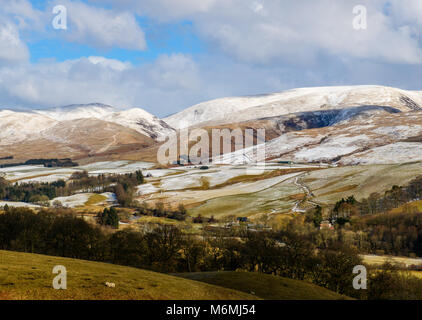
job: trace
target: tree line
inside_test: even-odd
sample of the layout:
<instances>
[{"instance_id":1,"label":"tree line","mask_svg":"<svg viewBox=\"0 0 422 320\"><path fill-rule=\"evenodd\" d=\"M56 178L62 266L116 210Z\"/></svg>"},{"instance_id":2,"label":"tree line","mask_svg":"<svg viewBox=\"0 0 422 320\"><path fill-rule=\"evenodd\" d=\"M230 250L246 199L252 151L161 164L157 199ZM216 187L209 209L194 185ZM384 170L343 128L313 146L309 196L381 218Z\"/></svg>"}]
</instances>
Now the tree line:
<instances>
[{"instance_id":1,"label":"tree line","mask_svg":"<svg viewBox=\"0 0 422 320\"><path fill-rule=\"evenodd\" d=\"M377 192L371 193L368 197L358 201L355 199L353 195L346 199L342 199L337 202L331 212L330 219L334 221L340 217L342 224L346 223L352 216L376 215L375 214L387 213L393 209L407 204L410 202L422 199L422 176L419 176L412 180L405 186L394 185L393 187L382 194ZM408 207L414 212L418 209Z\"/></svg>"},{"instance_id":2,"label":"tree line","mask_svg":"<svg viewBox=\"0 0 422 320\"><path fill-rule=\"evenodd\" d=\"M143 202L136 206L135 216L148 216L161 217L181 221L185 221L187 217L187 210L183 204L179 204L176 210L172 210L171 208L167 207L161 202L157 202L154 207L150 207L147 203Z\"/></svg>"},{"instance_id":3,"label":"tree line","mask_svg":"<svg viewBox=\"0 0 422 320\"><path fill-rule=\"evenodd\" d=\"M161 225L147 232L143 231L124 230L112 232L100 226L92 224L74 215L71 209L43 209L37 214L26 208L10 208L0 216L0 249L10 250L106 262L169 273L182 272L237 270L266 273L301 280L309 281L342 294L359 298L372 298L368 296L362 296L362 292L353 289L352 284L354 275L352 271L353 267L362 263L356 250L339 242L333 242L322 248L316 248L312 233L305 234L292 223L284 231L274 232L255 232L241 231L236 235L221 232L205 234L201 237L185 234L175 226ZM373 286L384 287L383 279L373 278Z\"/></svg>"},{"instance_id":4,"label":"tree line","mask_svg":"<svg viewBox=\"0 0 422 320\"><path fill-rule=\"evenodd\" d=\"M418 206L410 203L422 199L422 177L417 177L404 186L394 186L383 194L373 193L359 201L352 195L347 198L338 200L333 207L329 208L328 219L335 226L334 230L321 231L325 239L332 238L349 246L355 247L362 253L398 255L415 257L422 256L422 217ZM306 220L317 228L323 219L321 206L317 206L306 213ZM403 208L392 213L392 209L399 207Z\"/></svg>"},{"instance_id":5,"label":"tree line","mask_svg":"<svg viewBox=\"0 0 422 320\"><path fill-rule=\"evenodd\" d=\"M92 224L76 216L71 209L44 209L36 213L26 208L8 208L0 217L0 249L43 254L119 264L166 273L212 271L245 271L266 273L311 282L339 293L361 299L422 299L422 281L387 264L376 270L368 269L368 290L355 290L351 284L355 275L351 272L355 266L362 264L357 249L338 238L327 238L316 228L302 217L293 218L283 231L250 232L246 230L209 232L201 236L186 234L176 226L162 225L146 231L122 230L113 232L101 226ZM112 211L108 210L104 217Z\"/></svg>"},{"instance_id":6,"label":"tree line","mask_svg":"<svg viewBox=\"0 0 422 320\"><path fill-rule=\"evenodd\" d=\"M133 203L133 198L136 186L144 183L144 177L141 170L132 173L124 174L101 174L97 176L91 176L85 171L77 172L73 173L68 182L61 180L53 182L43 182L12 183L0 177L0 200L18 201L43 205L47 206L49 201L57 197L69 196L78 193L92 192L93 193L112 192L116 194L117 201L123 206L129 206Z\"/></svg>"}]
</instances>

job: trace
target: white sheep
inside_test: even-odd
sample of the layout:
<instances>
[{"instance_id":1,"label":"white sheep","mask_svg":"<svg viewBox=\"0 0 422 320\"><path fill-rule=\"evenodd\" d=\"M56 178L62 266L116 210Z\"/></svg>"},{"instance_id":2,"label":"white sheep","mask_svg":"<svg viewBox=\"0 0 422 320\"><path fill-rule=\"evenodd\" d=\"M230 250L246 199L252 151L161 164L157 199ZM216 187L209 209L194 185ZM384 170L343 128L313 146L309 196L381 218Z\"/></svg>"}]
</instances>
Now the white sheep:
<instances>
[{"instance_id":1,"label":"white sheep","mask_svg":"<svg viewBox=\"0 0 422 320\"><path fill-rule=\"evenodd\" d=\"M110 288L115 288L115 283L107 282L106 281L105 285Z\"/></svg>"}]
</instances>

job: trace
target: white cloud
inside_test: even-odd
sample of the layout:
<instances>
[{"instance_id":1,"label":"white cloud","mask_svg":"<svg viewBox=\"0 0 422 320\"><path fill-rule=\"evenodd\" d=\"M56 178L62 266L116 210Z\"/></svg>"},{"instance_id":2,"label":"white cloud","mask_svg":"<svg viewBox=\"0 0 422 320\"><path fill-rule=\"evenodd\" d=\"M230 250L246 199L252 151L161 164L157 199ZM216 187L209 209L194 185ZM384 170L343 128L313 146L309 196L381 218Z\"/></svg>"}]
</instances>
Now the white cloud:
<instances>
[{"instance_id":1,"label":"white cloud","mask_svg":"<svg viewBox=\"0 0 422 320\"><path fill-rule=\"evenodd\" d=\"M0 23L0 65L2 61L7 63L24 61L28 59L29 53L27 48L20 38L19 33L17 26L10 22L4 21L6 22Z\"/></svg>"},{"instance_id":2,"label":"white cloud","mask_svg":"<svg viewBox=\"0 0 422 320\"><path fill-rule=\"evenodd\" d=\"M34 8L30 2L26 0L16 0L12 1L6 0L0 0L0 12L6 14L17 22L19 29L42 29L42 21L43 13L40 11Z\"/></svg>"},{"instance_id":3,"label":"white cloud","mask_svg":"<svg viewBox=\"0 0 422 320\"><path fill-rule=\"evenodd\" d=\"M204 38L210 40L230 56L251 63L264 63L271 64L279 62L300 63L308 64L315 62L319 55L341 55L355 58L376 60L380 62L385 61L395 63L422 63L422 51L417 40L401 29L395 28L388 17L383 12L383 5L386 1L364 1L368 9L368 30L356 31L352 26L352 22L355 17L352 12L354 4L349 1L330 1L326 0L314 1L266 1L261 14L257 14L239 0L232 2L233 6L222 14L216 10L198 18L195 22Z\"/></svg>"},{"instance_id":4,"label":"white cloud","mask_svg":"<svg viewBox=\"0 0 422 320\"><path fill-rule=\"evenodd\" d=\"M188 17L191 17L197 14L209 12L213 7L221 4L222 0L144 0L140 1L134 0L91 0L90 2L98 4L103 3L107 3L112 5L116 8L121 8L127 10L132 10L140 15L147 16L160 21L174 21L180 19L184 19ZM223 0L226 2L230 2L233 0Z\"/></svg>"},{"instance_id":5,"label":"white cloud","mask_svg":"<svg viewBox=\"0 0 422 320\"><path fill-rule=\"evenodd\" d=\"M146 0L142 1L130 0L125 1L105 0L117 8L132 9L142 15L147 15L158 20L170 21L176 19L191 19L203 39L235 59L240 59L249 63L270 64L286 62L304 64L315 63L320 55L341 55L354 58L376 60L380 62L403 63L422 63L422 52L419 39L414 36L412 26L405 23L399 27L393 21L399 11L417 21L422 23L422 5L420 0L363 0L357 3L346 0L333 1L329 0L305 0L301 1L281 0L179 0ZM364 31L357 31L351 26L354 18L353 9L356 4L364 4L368 10L368 29ZM393 16L387 15L384 9L389 2L393 7Z\"/></svg>"},{"instance_id":6,"label":"white cloud","mask_svg":"<svg viewBox=\"0 0 422 320\"><path fill-rule=\"evenodd\" d=\"M115 11L87 5L81 2L65 1L55 1L55 4L65 6L67 10L68 30L60 32L60 35L70 41L99 47L108 49L115 47L138 50L144 50L147 46L144 33L138 24L135 17L131 12L125 11Z\"/></svg>"},{"instance_id":7,"label":"white cloud","mask_svg":"<svg viewBox=\"0 0 422 320\"><path fill-rule=\"evenodd\" d=\"M225 96L265 93L301 86L365 84L381 84L418 89L422 65L422 3L418 0L365 0L355 3L345 0L334 1L239 0L193 0L93 1L93 5L67 0L50 2L50 6L63 3L68 9L68 30L51 31L52 12L50 7L46 12L37 11L25 0L8 1L0 0L0 66L0 106L21 107L49 107L77 103L100 102L122 107L135 106L143 107L155 114L163 116L204 100ZM163 22L192 21L194 33L204 42L205 53L190 55L173 53L170 49L148 64L137 66L127 62L95 56L59 62L51 60L33 64L28 63L28 50L22 38L33 30L46 37L62 36L65 40L100 48L123 48L141 50L146 48L145 33L137 23L135 15L147 16L152 29ZM365 4L368 9L368 30L354 31L352 24L354 16L352 10L355 4ZM384 5L392 3L387 11ZM110 5L102 9L104 2Z\"/></svg>"},{"instance_id":8,"label":"white cloud","mask_svg":"<svg viewBox=\"0 0 422 320\"><path fill-rule=\"evenodd\" d=\"M159 56L153 66L150 68L149 73L150 78L156 86L163 89L176 90L184 89L191 90L198 87L200 82L197 67L191 57L181 54L174 54L172 55L163 55Z\"/></svg>"},{"instance_id":9,"label":"white cloud","mask_svg":"<svg viewBox=\"0 0 422 320\"><path fill-rule=\"evenodd\" d=\"M197 68L191 57L178 54L168 56L166 55L161 56L155 61L149 64L141 66L134 66L129 63L102 57L91 57L59 62L46 61L35 64L26 64L11 68L7 67L0 68L0 106L6 107L35 108L50 107L93 102L100 102L119 107L129 107L136 106L145 107L156 114L165 114L172 108L182 108L191 95L196 95L200 90L198 84L200 80L197 73Z\"/></svg>"},{"instance_id":10,"label":"white cloud","mask_svg":"<svg viewBox=\"0 0 422 320\"><path fill-rule=\"evenodd\" d=\"M6 18L17 26L19 30L27 32L31 37L38 38L43 38L60 37L68 41L87 45L103 49L118 48L138 50L145 50L147 46L144 32L139 25L133 11L123 10L113 10L95 6L91 6L79 1L61 0L50 1L44 11L39 10L34 8L28 0L0 0L0 22ZM67 13L67 17L68 29L52 32L52 22L55 16L52 9L57 5L65 6Z\"/></svg>"},{"instance_id":11,"label":"white cloud","mask_svg":"<svg viewBox=\"0 0 422 320\"><path fill-rule=\"evenodd\" d=\"M89 62L90 62L95 65L99 65L110 68L111 69L117 71L121 71L126 70L131 67L130 63L125 63L115 59L108 59L103 57L95 56L90 56L92 57L88 57Z\"/></svg>"}]
</instances>

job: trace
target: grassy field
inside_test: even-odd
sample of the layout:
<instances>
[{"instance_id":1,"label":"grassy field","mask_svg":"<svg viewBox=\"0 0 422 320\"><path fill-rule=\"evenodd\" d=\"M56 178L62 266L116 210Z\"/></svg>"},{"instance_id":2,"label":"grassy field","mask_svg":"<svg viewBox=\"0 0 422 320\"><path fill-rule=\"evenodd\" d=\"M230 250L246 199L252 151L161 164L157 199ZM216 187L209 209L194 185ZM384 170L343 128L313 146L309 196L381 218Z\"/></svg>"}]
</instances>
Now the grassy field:
<instances>
[{"instance_id":1,"label":"grassy field","mask_svg":"<svg viewBox=\"0 0 422 320\"><path fill-rule=\"evenodd\" d=\"M282 212L288 212L294 206L295 200L288 197L291 195L296 195L302 191L292 183L292 179L289 180L282 182L260 191L250 193L230 195L223 196L210 199L198 206L189 209L189 213L193 216L200 215L209 217L209 216L213 215L218 218L230 215L243 216L250 216L261 213Z\"/></svg>"},{"instance_id":2,"label":"grassy field","mask_svg":"<svg viewBox=\"0 0 422 320\"><path fill-rule=\"evenodd\" d=\"M177 275L186 279L194 280L241 291L245 293L252 294L259 298L273 300L340 300L349 299L348 297L340 295L331 291L304 281L300 281L276 276L256 273L242 272L201 272L197 273L186 273Z\"/></svg>"},{"instance_id":3,"label":"grassy field","mask_svg":"<svg viewBox=\"0 0 422 320\"><path fill-rule=\"evenodd\" d=\"M401 257L394 256L368 255L361 255L362 258L364 263L370 265L381 265L387 262L398 265L398 266L402 265L403 266L408 267L413 265L418 266L422 265L422 260L421 258L417 258Z\"/></svg>"},{"instance_id":4,"label":"grassy field","mask_svg":"<svg viewBox=\"0 0 422 320\"><path fill-rule=\"evenodd\" d=\"M38 300L53 299L75 299L79 300L92 299L139 299L144 300L167 299L173 300L178 299L186 300L207 299L215 300L226 299L256 299L255 296L242 292L168 275L127 267L95 262L33 254L4 251L0 251L0 299L34 299ZM53 267L57 265L64 265L67 270L67 290L55 290L52 286L53 279L56 275L52 273ZM115 288L110 288L105 285L106 281L115 283Z\"/></svg>"},{"instance_id":5,"label":"grassy field","mask_svg":"<svg viewBox=\"0 0 422 320\"><path fill-rule=\"evenodd\" d=\"M172 191L164 190L159 194L148 195L138 200L147 202L153 205L157 200L176 207L180 203L184 203L188 209L190 215L195 216L200 215L208 217L213 216L217 218L223 218L230 215L241 216L246 216L252 219L262 214L267 214L273 217L279 214L289 214L297 201L296 197L305 191L295 183L295 176L278 183L264 185L253 190L246 190L249 184L256 184L268 181L281 174L290 171L274 169L259 175L245 175L243 171L239 170L239 175L229 178L225 182L209 185L198 183L197 187L186 188ZM422 162L401 164L344 166L315 170L302 168L290 169L294 172L303 172L300 179L301 183L314 195L312 202L324 205L330 205L342 198L354 195L358 200L369 196L373 191L382 193L395 185L405 185L416 176L422 173ZM194 175L199 175L196 171L191 174L189 172L179 178L189 180ZM399 210L409 210L409 208L400 208ZM419 211L422 205L418 204ZM218 171L219 167L212 170Z\"/></svg>"},{"instance_id":6,"label":"grassy field","mask_svg":"<svg viewBox=\"0 0 422 320\"><path fill-rule=\"evenodd\" d=\"M405 271L409 274L414 277L419 278L417 279L422 279L422 271Z\"/></svg>"},{"instance_id":7,"label":"grassy field","mask_svg":"<svg viewBox=\"0 0 422 320\"><path fill-rule=\"evenodd\" d=\"M90 196L88 200L85 204L85 206L92 206L105 201L107 200L107 197L104 196L100 194L94 194Z\"/></svg>"},{"instance_id":8,"label":"grassy field","mask_svg":"<svg viewBox=\"0 0 422 320\"><path fill-rule=\"evenodd\" d=\"M0 251L0 300L11 299L46 300L52 299L95 300L129 299L148 300L168 299L173 300L201 300L205 299L214 300L246 299L303 300L316 299L333 300L349 298L306 282L263 274L242 272L210 272L169 275L133 268L103 263L34 254L22 253L7 251ZM52 273L53 267L57 265L64 265L67 270L67 290L55 290L52 286L53 279L56 275ZM110 288L105 285L106 281L115 283L115 288Z\"/></svg>"},{"instance_id":9,"label":"grassy field","mask_svg":"<svg viewBox=\"0 0 422 320\"><path fill-rule=\"evenodd\" d=\"M376 192L383 193L394 185L405 185L417 176L422 174L422 162L385 165L363 165L332 168L310 172L302 181L309 187L316 197L314 200L321 203L333 203L344 197L344 198L353 195L359 200L368 197L371 193Z\"/></svg>"},{"instance_id":10,"label":"grassy field","mask_svg":"<svg viewBox=\"0 0 422 320\"><path fill-rule=\"evenodd\" d=\"M422 212L422 200L417 200L419 201L414 201L403 205L398 207L391 210L390 213L405 213L418 212Z\"/></svg>"}]
</instances>

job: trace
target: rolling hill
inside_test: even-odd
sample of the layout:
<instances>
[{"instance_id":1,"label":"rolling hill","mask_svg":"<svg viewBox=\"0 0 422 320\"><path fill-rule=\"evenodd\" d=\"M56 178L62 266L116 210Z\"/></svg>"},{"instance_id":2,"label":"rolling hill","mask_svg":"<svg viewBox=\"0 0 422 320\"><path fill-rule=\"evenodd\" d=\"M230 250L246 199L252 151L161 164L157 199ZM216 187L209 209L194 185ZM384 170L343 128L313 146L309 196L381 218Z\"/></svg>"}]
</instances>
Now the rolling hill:
<instances>
[{"instance_id":1,"label":"rolling hill","mask_svg":"<svg viewBox=\"0 0 422 320\"><path fill-rule=\"evenodd\" d=\"M156 161L157 151L163 138L181 128L201 128L210 133L214 129L266 129L266 157L257 161L278 159L309 163L327 162L345 165L368 164L387 164L409 162L422 160L422 91L411 91L379 86L349 86L345 87L300 88L277 93L254 96L223 98L197 104L162 120L139 108L120 110L102 104L72 105L55 109L18 112L7 110L0 111L0 158L11 157L23 160L39 157L67 157L86 162L109 160L133 160ZM231 164L246 163L256 160L253 155L254 149L238 150L230 137L223 140L232 144L232 151L215 163Z\"/></svg>"},{"instance_id":2,"label":"rolling hill","mask_svg":"<svg viewBox=\"0 0 422 320\"><path fill-rule=\"evenodd\" d=\"M145 149L156 144L155 140L134 130L115 123L90 118L88 119L79 119L56 122L54 125L36 134L32 134L28 137L10 144L4 141L0 141L0 155L5 156L13 156L13 159L7 161L14 163L31 159L44 158L71 158L77 161L84 158L90 158L122 153L127 150Z\"/></svg>"},{"instance_id":3,"label":"rolling hill","mask_svg":"<svg viewBox=\"0 0 422 320\"><path fill-rule=\"evenodd\" d=\"M112 155L141 150L157 144L155 139L175 131L161 120L141 109L135 108L128 110L117 110L112 107L100 104L89 104L63 107L47 110L40 110L21 112L6 110L0 111L0 157L13 157L13 160L5 161L14 163L35 158L62 158L83 159L103 157L111 157Z\"/></svg>"},{"instance_id":4,"label":"rolling hill","mask_svg":"<svg viewBox=\"0 0 422 320\"><path fill-rule=\"evenodd\" d=\"M306 282L266 274L243 272L201 272L197 273L192 273L178 274L178 276L188 279L202 282L232 289L254 295L257 297L268 300L340 300L349 299L348 297L340 295L331 291Z\"/></svg>"},{"instance_id":5,"label":"rolling hill","mask_svg":"<svg viewBox=\"0 0 422 320\"><path fill-rule=\"evenodd\" d=\"M252 295L237 291L169 275L133 268L103 263L34 254L0 251L0 299L12 299L45 300L53 299L92 300L126 299L155 300L159 299L172 300L201 300L205 299L218 300L230 300L257 299ZM52 286L52 280L56 275L52 273L53 267L57 265L64 265L67 270L67 290L55 290ZM110 288L105 285L106 282L115 283L115 288Z\"/></svg>"},{"instance_id":6,"label":"rolling hill","mask_svg":"<svg viewBox=\"0 0 422 320\"><path fill-rule=\"evenodd\" d=\"M421 111L422 99L422 91L407 91L394 88L379 86L345 86L343 87L328 87L300 88L277 93L253 96L224 98L201 103L174 114L164 119L168 124L177 129L192 126L242 122L302 112L312 112L368 106L378 106L395 108L400 111Z\"/></svg>"},{"instance_id":7,"label":"rolling hill","mask_svg":"<svg viewBox=\"0 0 422 320\"><path fill-rule=\"evenodd\" d=\"M160 300L242 300L259 299L288 300L293 299L297 300L318 299L329 300L348 299L346 297L306 282L263 274L243 272L210 272L169 275L128 267L96 262L65 258L0 250L0 299L11 299L46 300L50 299L103 300L113 299ZM67 270L67 290L56 290L52 288L52 281L55 276L51 271L55 265L64 265ZM115 288L106 287L105 282L115 283Z\"/></svg>"},{"instance_id":8,"label":"rolling hill","mask_svg":"<svg viewBox=\"0 0 422 320\"><path fill-rule=\"evenodd\" d=\"M198 104L166 118L164 120L175 128L202 128L210 132L214 129L265 129L266 136L265 157L256 159L253 148L238 150L232 142L232 149L237 151L217 160L216 163L229 164L238 164L271 159L290 160L296 162L324 162L348 165L365 164L388 164L422 160L421 138L422 134L422 91L407 91L394 88L378 86L349 86L341 87L302 88L271 94L258 96L223 98Z\"/></svg>"},{"instance_id":9,"label":"rolling hill","mask_svg":"<svg viewBox=\"0 0 422 320\"><path fill-rule=\"evenodd\" d=\"M76 105L72 105L46 110L36 110L35 113L46 116L57 121L67 121L79 119L96 119L114 123L134 130L153 139L173 133L174 129L153 115L140 108L133 108L125 110L119 110L110 106L98 103L92 103L94 104Z\"/></svg>"}]
</instances>

